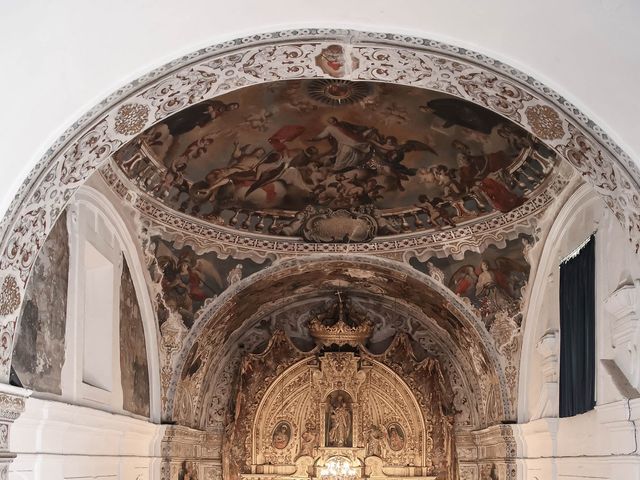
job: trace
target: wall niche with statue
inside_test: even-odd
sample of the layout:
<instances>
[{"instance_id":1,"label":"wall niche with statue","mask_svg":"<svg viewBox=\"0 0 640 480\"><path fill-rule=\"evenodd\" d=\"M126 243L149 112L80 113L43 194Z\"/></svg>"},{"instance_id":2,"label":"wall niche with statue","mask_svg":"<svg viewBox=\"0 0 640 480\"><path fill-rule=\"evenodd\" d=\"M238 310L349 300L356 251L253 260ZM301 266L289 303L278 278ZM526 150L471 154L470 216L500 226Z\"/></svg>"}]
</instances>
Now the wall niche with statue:
<instances>
[{"instance_id":1,"label":"wall niche with statue","mask_svg":"<svg viewBox=\"0 0 640 480\"><path fill-rule=\"evenodd\" d=\"M340 299L332 310L309 321L309 330L317 346L308 352L300 351L282 331L276 331L264 353L248 355L243 359L233 413L226 428L223 451L224 478L235 480L263 480L273 478L308 479L388 479L458 479L454 426L453 396L437 359L429 356L417 357L407 336L402 333L396 336L383 354L373 354L363 347L373 330L372 322L346 307Z\"/></svg>"}]
</instances>

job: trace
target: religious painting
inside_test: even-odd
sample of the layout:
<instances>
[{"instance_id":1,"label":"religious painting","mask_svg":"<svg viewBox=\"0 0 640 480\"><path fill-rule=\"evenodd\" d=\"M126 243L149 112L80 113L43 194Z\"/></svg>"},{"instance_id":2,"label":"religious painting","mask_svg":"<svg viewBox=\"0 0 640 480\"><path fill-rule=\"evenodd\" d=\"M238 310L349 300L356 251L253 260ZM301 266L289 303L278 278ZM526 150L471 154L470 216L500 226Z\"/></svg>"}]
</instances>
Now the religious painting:
<instances>
[{"instance_id":1,"label":"religious painting","mask_svg":"<svg viewBox=\"0 0 640 480\"><path fill-rule=\"evenodd\" d=\"M121 381L123 393L123 408L130 412L147 417L150 413L150 392L147 353L142 316L135 289L127 262L124 259L121 277L120 294L120 351Z\"/></svg>"},{"instance_id":2,"label":"religious painting","mask_svg":"<svg viewBox=\"0 0 640 480\"><path fill-rule=\"evenodd\" d=\"M387 436L389 448L394 451L399 451L403 449L405 445L405 436L404 431L401 426L397 423L390 423L387 428Z\"/></svg>"},{"instance_id":3,"label":"religious painting","mask_svg":"<svg viewBox=\"0 0 640 480\"><path fill-rule=\"evenodd\" d=\"M271 445L275 448L280 450L284 449L289 445L291 438L291 427L286 421L280 421L275 427L272 433L272 438Z\"/></svg>"},{"instance_id":4,"label":"religious painting","mask_svg":"<svg viewBox=\"0 0 640 480\"><path fill-rule=\"evenodd\" d=\"M353 418L352 405L352 400L349 394L343 391L334 391L327 397L326 408L326 428L325 433L326 437L325 442L326 446L331 447L352 447L353 438L352 425Z\"/></svg>"},{"instance_id":5,"label":"religious painting","mask_svg":"<svg viewBox=\"0 0 640 480\"><path fill-rule=\"evenodd\" d=\"M275 82L247 87L192 106L173 115L143 133L115 155L120 169L143 190L170 208L215 223L242 230L299 237L306 211L313 210L349 211L369 214L378 221L377 235L390 235L412 230L443 229L492 214L510 212L541 190L556 161L553 152L513 123L477 105L433 91L397 85L328 79ZM338 73L344 68L345 56L341 46L332 46L318 57L322 67Z\"/></svg>"},{"instance_id":6,"label":"religious painting","mask_svg":"<svg viewBox=\"0 0 640 480\"><path fill-rule=\"evenodd\" d=\"M490 246L481 253L466 251L463 260L455 260L451 257L443 258L432 258L425 262L413 258L409 261L413 267L429 275L438 277L456 294L470 300L473 306L477 308L488 328L490 328L497 313L501 312L515 319L518 327L521 321L520 306L523 290L528 280L530 267L524 255L524 248L533 241L529 235L522 235L506 243L504 248Z\"/></svg>"},{"instance_id":7,"label":"religious painting","mask_svg":"<svg viewBox=\"0 0 640 480\"><path fill-rule=\"evenodd\" d=\"M158 236L154 236L151 240L149 250L153 256L150 269L151 276L153 281L160 283L163 294L163 301L160 307L159 320L161 324L167 319L169 312L178 313L187 329L192 326L195 315L208 299L215 298L230 286L270 264L267 259L262 265L247 259L237 260L230 256L222 259L215 252L197 253L188 245L177 247L173 242L167 241Z\"/></svg>"},{"instance_id":8,"label":"religious painting","mask_svg":"<svg viewBox=\"0 0 640 480\"><path fill-rule=\"evenodd\" d=\"M332 77L337 78L343 77L346 72L345 66L350 63L351 70L357 68L359 63L358 59L352 56L348 56L345 54L344 47L340 45L335 44L325 47L315 59L316 65L326 74Z\"/></svg>"},{"instance_id":9,"label":"religious painting","mask_svg":"<svg viewBox=\"0 0 640 480\"><path fill-rule=\"evenodd\" d=\"M65 210L55 223L36 259L24 295L24 300L17 327L16 336L11 365L24 387L47 393L61 394L61 373L65 358L65 335L67 312L67 294L69 271L69 245L67 227L67 216Z\"/></svg>"}]
</instances>

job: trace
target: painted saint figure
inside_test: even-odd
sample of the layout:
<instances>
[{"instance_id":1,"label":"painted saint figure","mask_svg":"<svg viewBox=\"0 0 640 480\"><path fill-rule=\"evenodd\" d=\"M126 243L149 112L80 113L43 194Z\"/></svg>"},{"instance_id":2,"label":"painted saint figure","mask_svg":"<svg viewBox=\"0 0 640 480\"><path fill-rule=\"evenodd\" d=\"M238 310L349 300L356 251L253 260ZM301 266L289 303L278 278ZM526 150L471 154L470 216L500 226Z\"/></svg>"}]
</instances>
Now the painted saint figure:
<instances>
[{"instance_id":1,"label":"painted saint figure","mask_svg":"<svg viewBox=\"0 0 640 480\"><path fill-rule=\"evenodd\" d=\"M291 434L289 426L285 423L279 423L274 430L272 437L272 446L277 449L281 450L287 447L289 443Z\"/></svg>"},{"instance_id":2,"label":"painted saint figure","mask_svg":"<svg viewBox=\"0 0 640 480\"><path fill-rule=\"evenodd\" d=\"M388 433L388 439L389 447L394 451L398 451L404 449L404 435L401 429L398 425L393 424L389 426Z\"/></svg>"},{"instance_id":3,"label":"painted saint figure","mask_svg":"<svg viewBox=\"0 0 640 480\"><path fill-rule=\"evenodd\" d=\"M476 287L476 294L479 299L483 299L494 307L496 311L501 310L508 310L512 304L513 300L509 294L499 283L495 272L489 268L487 261L482 261L481 266L481 272L478 276Z\"/></svg>"}]
</instances>

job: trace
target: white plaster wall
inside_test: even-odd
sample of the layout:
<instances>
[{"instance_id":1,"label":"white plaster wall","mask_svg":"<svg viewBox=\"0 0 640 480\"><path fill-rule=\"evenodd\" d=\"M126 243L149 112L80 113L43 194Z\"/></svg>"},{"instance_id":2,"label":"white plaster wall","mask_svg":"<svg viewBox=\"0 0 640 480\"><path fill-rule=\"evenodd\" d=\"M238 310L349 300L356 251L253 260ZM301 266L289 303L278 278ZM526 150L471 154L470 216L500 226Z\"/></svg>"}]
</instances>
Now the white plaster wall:
<instances>
[{"instance_id":1,"label":"white plaster wall","mask_svg":"<svg viewBox=\"0 0 640 480\"><path fill-rule=\"evenodd\" d=\"M135 221L130 213L118 210L116 198L100 178L93 178L77 191L70 204L68 218L71 260L70 267L65 360L62 372L62 400L108 410L113 412L127 414L123 409L120 357L119 298L123 254L126 259L134 285L143 321L148 364L150 397L150 419L156 422L160 422L160 372L158 346L158 324L148 288L150 282L143 258L142 247L135 239L137 234ZM114 322L112 330L112 351L113 389L101 392L82 381L82 355L83 301L84 281L81 248L85 240L93 242L97 239L103 239L102 251L107 253L118 266L114 281Z\"/></svg>"},{"instance_id":2,"label":"white plaster wall","mask_svg":"<svg viewBox=\"0 0 640 480\"><path fill-rule=\"evenodd\" d=\"M521 478L527 480L600 478L605 479L640 479L639 432L640 399L628 400L618 389L599 360L615 358L611 335L612 323L611 315L604 307L604 300L622 285L631 284L640 277L640 263L627 242L619 223L589 187L583 186L576 191L556 217L542 250L543 259L536 273L527 318L521 372L519 415L520 424L515 426L518 439ZM537 353L535 345L543 334L550 330L559 330L559 263L596 230L596 349L597 359L596 378L596 409L570 418L557 418L557 389L540 419L539 399L548 393L543 384L542 357ZM619 367L624 371L630 366L620 362ZM557 346L559 356L559 338Z\"/></svg>"},{"instance_id":3,"label":"white plaster wall","mask_svg":"<svg viewBox=\"0 0 640 480\"><path fill-rule=\"evenodd\" d=\"M140 480L160 480L160 444L166 427L152 423L160 421L159 361L157 347L157 323L149 296L140 247L133 239L136 231L132 218L115 209L113 194L105 188L100 179L94 179L78 190L71 204L68 217L71 255L70 292L68 305L65 362L62 373L62 396L32 392L33 396L26 401L26 410L12 426L10 434L10 452L19 454L10 467L10 479L21 480L105 479ZM96 246L104 256L117 266L113 281L114 303L115 307L111 340L111 356L108 360L113 378L111 389L99 389L83 382L83 357L82 330L84 323L82 291L84 280L82 247L86 239ZM119 303L121 259L125 255L135 286L143 318L149 372L150 394L150 422L124 410L121 380L119 330ZM104 195L97 189L105 190L108 196Z\"/></svg>"},{"instance_id":4,"label":"white plaster wall","mask_svg":"<svg viewBox=\"0 0 640 480\"><path fill-rule=\"evenodd\" d=\"M412 34L444 41L476 50L520 68L558 91L595 120L636 159L640 162L640 122L636 113L640 110L640 97L635 92L640 74L640 56L637 49L640 44L640 2L632 0L546 0L513 2L506 0L451 0L444 2L417 0L326 0L320 3L295 0L240 0L229 2L218 0L195 0L185 3L168 0L88 2L81 0L7 0L0 8L0 63L3 67L0 84L3 94L0 134L2 150L0 184L0 214L4 213L19 184L38 159L62 132L85 112L114 90L154 68L181 55L211 44L252 33L306 26L341 27Z\"/></svg>"},{"instance_id":5,"label":"white plaster wall","mask_svg":"<svg viewBox=\"0 0 640 480\"><path fill-rule=\"evenodd\" d=\"M164 433L165 427L144 421L87 408L48 400L28 398L25 411L13 425L11 431L10 450L18 455L10 467L9 480L87 480L92 479L159 480L161 457L160 443Z\"/></svg>"}]
</instances>

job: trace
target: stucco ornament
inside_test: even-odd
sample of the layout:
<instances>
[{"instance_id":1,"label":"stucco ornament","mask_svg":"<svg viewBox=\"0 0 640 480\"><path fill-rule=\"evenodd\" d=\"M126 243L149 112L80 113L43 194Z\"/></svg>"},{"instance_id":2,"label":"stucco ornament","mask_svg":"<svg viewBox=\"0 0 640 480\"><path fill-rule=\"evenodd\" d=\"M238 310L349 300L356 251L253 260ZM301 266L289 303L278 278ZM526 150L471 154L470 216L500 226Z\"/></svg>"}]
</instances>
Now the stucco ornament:
<instances>
[{"instance_id":1,"label":"stucco ornament","mask_svg":"<svg viewBox=\"0 0 640 480\"><path fill-rule=\"evenodd\" d=\"M528 107L525 113L528 121L534 133L540 138L544 140L553 140L560 139L565 133L559 114L551 107L540 105Z\"/></svg>"},{"instance_id":2,"label":"stucco ornament","mask_svg":"<svg viewBox=\"0 0 640 480\"><path fill-rule=\"evenodd\" d=\"M20 289L16 280L13 276L8 276L4 278L0 292L0 315L8 315L14 312L19 308L21 300Z\"/></svg>"},{"instance_id":3,"label":"stucco ornament","mask_svg":"<svg viewBox=\"0 0 640 480\"><path fill-rule=\"evenodd\" d=\"M116 132L126 136L137 134L143 129L149 118L149 108L145 105L134 103L122 105L118 110L115 119L115 126L114 128Z\"/></svg>"}]
</instances>

